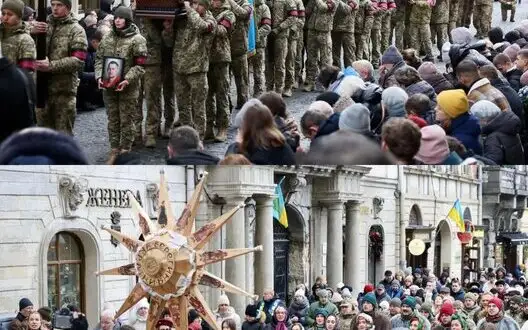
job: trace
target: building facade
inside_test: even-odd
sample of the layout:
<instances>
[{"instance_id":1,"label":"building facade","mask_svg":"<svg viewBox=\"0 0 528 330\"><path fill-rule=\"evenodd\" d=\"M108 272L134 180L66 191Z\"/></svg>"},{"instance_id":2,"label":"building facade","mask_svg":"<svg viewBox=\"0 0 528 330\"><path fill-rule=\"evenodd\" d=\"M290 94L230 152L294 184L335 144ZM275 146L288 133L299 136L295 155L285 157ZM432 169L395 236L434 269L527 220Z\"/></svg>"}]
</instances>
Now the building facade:
<instances>
[{"instance_id":1,"label":"building facade","mask_svg":"<svg viewBox=\"0 0 528 330\"><path fill-rule=\"evenodd\" d=\"M264 246L264 251L210 266L209 270L236 285L261 296L265 288L274 288L281 298L287 299L299 283L313 284L315 277L325 275L331 287L341 282L351 285L356 295L366 282L379 281L386 269L428 267L438 274L445 269L453 276L462 277L467 244L462 245L457 238L457 227L445 217L458 197L464 208L464 218L474 226L481 225L481 189L479 169L468 167L353 166L349 167L322 166L282 167L230 167L124 166L116 167L94 166L82 167L64 166L38 167L0 167L0 185L4 188L0 194L0 240L0 312L14 312L21 297L29 297L36 305L58 307L66 303L77 304L87 314L91 325L96 323L104 303L111 303L117 309L135 284L135 278L120 276L95 276L95 272L133 262L132 255L100 228L104 225L139 238L139 231L127 195L130 191L141 203L151 218L156 221L159 172L163 169L169 185L169 194L176 216L181 212L202 172L206 169L209 173L196 223L197 229L242 202L246 204L244 211L238 211L209 245L207 249ZM280 181L285 199L289 225L287 229L273 220L273 203L276 185ZM412 239L421 239L427 248L420 256L411 256L408 246ZM484 254L481 241L475 238L468 246L477 251L476 263L482 266ZM244 297L230 296L231 303L240 314L249 301ZM221 292L206 287L205 294L213 309Z\"/></svg>"}]
</instances>

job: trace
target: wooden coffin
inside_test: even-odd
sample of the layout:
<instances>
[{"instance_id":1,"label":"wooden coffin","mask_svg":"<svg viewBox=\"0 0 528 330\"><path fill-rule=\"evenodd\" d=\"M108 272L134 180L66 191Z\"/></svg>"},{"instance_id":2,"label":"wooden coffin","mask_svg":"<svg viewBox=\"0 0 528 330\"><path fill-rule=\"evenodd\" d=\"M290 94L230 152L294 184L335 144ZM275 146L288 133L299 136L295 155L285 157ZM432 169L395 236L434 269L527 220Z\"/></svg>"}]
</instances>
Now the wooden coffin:
<instances>
[{"instance_id":1,"label":"wooden coffin","mask_svg":"<svg viewBox=\"0 0 528 330\"><path fill-rule=\"evenodd\" d=\"M176 0L136 0L136 6L135 15L140 17L161 18L174 18L174 15L176 7Z\"/></svg>"}]
</instances>

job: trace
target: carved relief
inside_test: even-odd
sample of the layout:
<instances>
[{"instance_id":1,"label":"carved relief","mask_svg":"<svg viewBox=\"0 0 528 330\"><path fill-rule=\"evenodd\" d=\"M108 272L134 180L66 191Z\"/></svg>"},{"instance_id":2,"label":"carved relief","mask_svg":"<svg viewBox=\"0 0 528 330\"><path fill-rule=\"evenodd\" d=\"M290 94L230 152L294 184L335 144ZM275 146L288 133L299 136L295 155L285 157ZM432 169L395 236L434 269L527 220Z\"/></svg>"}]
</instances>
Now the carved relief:
<instances>
[{"instance_id":1,"label":"carved relief","mask_svg":"<svg viewBox=\"0 0 528 330\"><path fill-rule=\"evenodd\" d=\"M204 275L200 280L200 284L203 285L219 288L223 288L223 286L222 282L218 280L207 275Z\"/></svg>"},{"instance_id":2,"label":"carved relief","mask_svg":"<svg viewBox=\"0 0 528 330\"><path fill-rule=\"evenodd\" d=\"M201 261L205 263L209 263L219 261L224 259L228 254L226 251L222 250L218 250L214 251L204 252L200 257Z\"/></svg>"},{"instance_id":3,"label":"carved relief","mask_svg":"<svg viewBox=\"0 0 528 330\"><path fill-rule=\"evenodd\" d=\"M118 269L119 274L124 275L136 275L135 265L134 264L131 264L127 265L119 267L119 271Z\"/></svg>"},{"instance_id":4,"label":"carved relief","mask_svg":"<svg viewBox=\"0 0 528 330\"><path fill-rule=\"evenodd\" d=\"M193 234L193 239L195 242L199 242L201 241L213 232L216 227L214 223L209 223L199 229L198 231Z\"/></svg>"},{"instance_id":5,"label":"carved relief","mask_svg":"<svg viewBox=\"0 0 528 330\"><path fill-rule=\"evenodd\" d=\"M372 203L373 201L373 217L377 219L378 217L379 219L379 213L383 210L384 204L384 199L380 197L374 197Z\"/></svg>"},{"instance_id":6,"label":"carved relief","mask_svg":"<svg viewBox=\"0 0 528 330\"><path fill-rule=\"evenodd\" d=\"M87 189L88 183L87 179L81 178L76 179L69 177L63 177L59 179L59 188L61 203L63 209L64 217L75 217L75 213L83 202L85 193Z\"/></svg>"},{"instance_id":7,"label":"carved relief","mask_svg":"<svg viewBox=\"0 0 528 330\"><path fill-rule=\"evenodd\" d=\"M154 183L149 183L146 188L147 192L147 199L146 204L147 204L145 208L147 211L147 213L151 219L156 219L158 215L159 194L159 190L158 185Z\"/></svg>"},{"instance_id":8,"label":"carved relief","mask_svg":"<svg viewBox=\"0 0 528 330\"><path fill-rule=\"evenodd\" d=\"M111 229L115 230L116 231L121 232L120 219L121 221L121 215L118 211L114 211L110 216L112 224L111 225ZM111 244L115 246L116 248L119 243L119 240L118 240L113 236L111 236Z\"/></svg>"}]
</instances>

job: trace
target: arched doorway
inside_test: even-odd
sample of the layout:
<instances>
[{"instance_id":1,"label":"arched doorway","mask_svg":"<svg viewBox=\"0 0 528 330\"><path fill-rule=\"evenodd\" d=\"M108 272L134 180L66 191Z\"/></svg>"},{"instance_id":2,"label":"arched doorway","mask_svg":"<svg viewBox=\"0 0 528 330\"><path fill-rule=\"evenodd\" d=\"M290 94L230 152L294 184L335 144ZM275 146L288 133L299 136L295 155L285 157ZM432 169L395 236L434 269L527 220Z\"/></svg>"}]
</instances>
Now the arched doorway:
<instances>
[{"instance_id":1,"label":"arched doorway","mask_svg":"<svg viewBox=\"0 0 528 330\"><path fill-rule=\"evenodd\" d=\"M369 228L368 243L368 258L369 262L368 271L368 281L371 283L377 283L379 279L383 277L384 270L383 263L384 235L384 231L382 225L374 225Z\"/></svg>"},{"instance_id":2,"label":"arched doorway","mask_svg":"<svg viewBox=\"0 0 528 330\"><path fill-rule=\"evenodd\" d=\"M65 305L73 305L77 307L82 311L85 311L85 293L84 288L85 268L84 261L85 259L83 246L79 237L69 232L64 231L56 234L52 239L49 245L47 253L47 260L48 306L54 310L58 310Z\"/></svg>"},{"instance_id":3,"label":"arched doorway","mask_svg":"<svg viewBox=\"0 0 528 330\"><path fill-rule=\"evenodd\" d=\"M434 271L436 276L440 276L444 272L450 274L451 254L452 237L451 232L449 225L446 220L442 220L437 227L435 238L435 254Z\"/></svg>"},{"instance_id":4,"label":"arched doorway","mask_svg":"<svg viewBox=\"0 0 528 330\"><path fill-rule=\"evenodd\" d=\"M289 265L290 235L288 229L283 226L277 221L273 219L274 235L274 290L279 299L287 302L288 294L288 287Z\"/></svg>"},{"instance_id":5,"label":"arched doorway","mask_svg":"<svg viewBox=\"0 0 528 330\"><path fill-rule=\"evenodd\" d=\"M413 269L419 268L423 268L427 267L428 253L429 249L431 245L430 240L430 229L428 226L427 228L423 226L423 221L421 211L418 205L414 204L411 208L409 215L409 224L406 230L406 241L407 251L406 256L407 266ZM409 244L413 239L422 239L425 243L425 248L424 252L420 255L415 255L411 254L408 248Z\"/></svg>"},{"instance_id":6,"label":"arched doorway","mask_svg":"<svg viewBox=\"0 0 528 330\"><path fill-rule=\"evenodd\" d=\"M308 249L304 220L302 215L298 210L298 209L291 205L286 205L286 211L288 219L289 241L289 254L288 258L289 263L288 282L289 294L291 295L298 284L307 282L307 272L309 271L308 262L308 254L307 247Z\"/></svg>"}]
</instances>

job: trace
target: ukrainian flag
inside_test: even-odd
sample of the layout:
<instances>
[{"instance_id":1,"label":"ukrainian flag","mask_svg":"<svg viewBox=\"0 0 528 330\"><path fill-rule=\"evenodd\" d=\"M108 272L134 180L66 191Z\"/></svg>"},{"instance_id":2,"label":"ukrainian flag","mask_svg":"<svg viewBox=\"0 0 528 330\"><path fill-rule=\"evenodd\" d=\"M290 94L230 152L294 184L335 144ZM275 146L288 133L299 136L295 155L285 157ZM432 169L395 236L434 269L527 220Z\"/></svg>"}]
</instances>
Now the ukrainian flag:
<instances>
[{"instance_id":1,"label":"ukrainian flag","mask_svg":"<svg viewBox=\"0 0 528 330\"><path fill-rule=\"evenodd\" d=\"M281 187L281 183L282 183L285 177L284 176L276 186L275 190L275 194L278 196L274 199L273 206L273 218L275 219L282 225L286 228L288 228L288 221L285 207L285 203L284 198Z\"/></svg>"},{"instance_id":2,"label":"ukrainian flag","mask_svg":"<svg viewBox=\"0 0 528 330\"><path fill-rule=\"evenodd\" d=\"M456 224L459 229L459 232L464 232L466 231L464 222L463 218L463 214L461 204L459 200L460 199L457 199L454 204L454 205L449 212L447 216L448 218Z\"/></svg>"},{"instance_id":3,"label":"ukrainian flag","mask_svg":"<svg viewBox=\"0 0 528 330\"><path fill-rule=\"evenodd\" d=\"M248 57L255 55L256 51L257 26L256 25L254 15L254 0L250 0L248 1L252 9L252 12L250 18L248 34Z\"/></svg>"}]
</instances>

